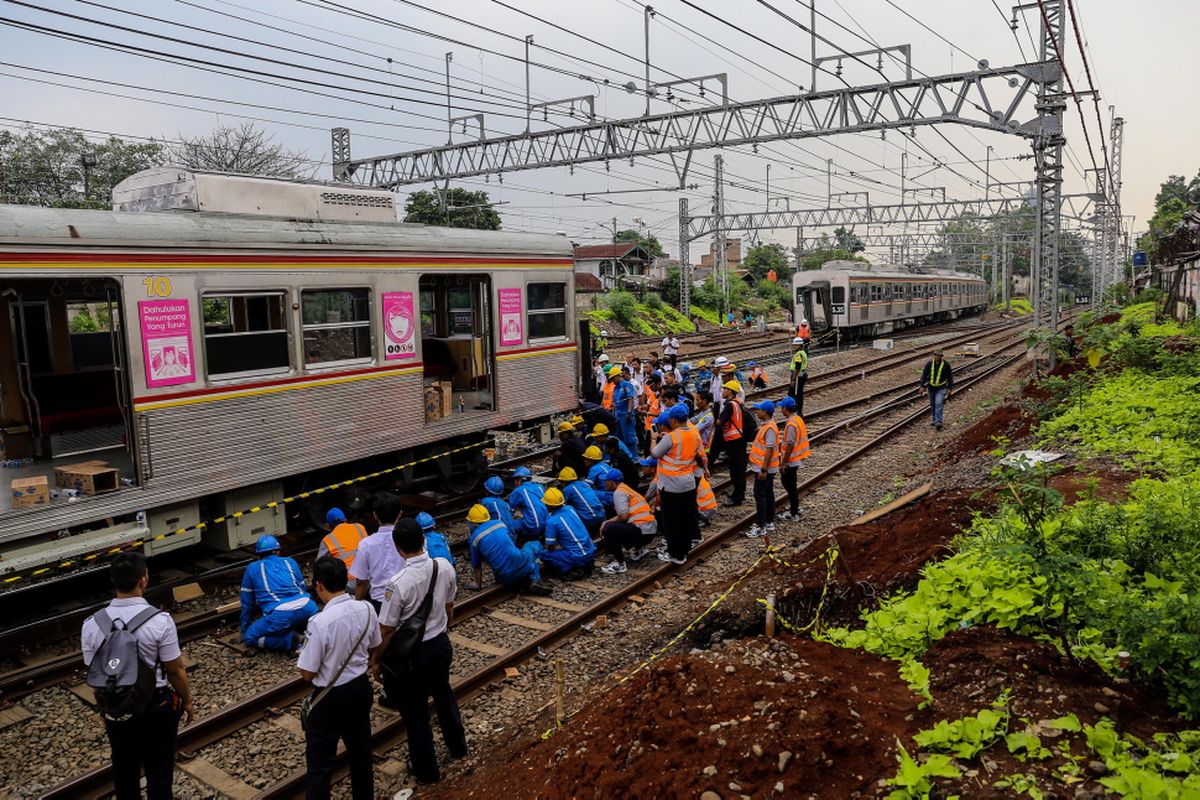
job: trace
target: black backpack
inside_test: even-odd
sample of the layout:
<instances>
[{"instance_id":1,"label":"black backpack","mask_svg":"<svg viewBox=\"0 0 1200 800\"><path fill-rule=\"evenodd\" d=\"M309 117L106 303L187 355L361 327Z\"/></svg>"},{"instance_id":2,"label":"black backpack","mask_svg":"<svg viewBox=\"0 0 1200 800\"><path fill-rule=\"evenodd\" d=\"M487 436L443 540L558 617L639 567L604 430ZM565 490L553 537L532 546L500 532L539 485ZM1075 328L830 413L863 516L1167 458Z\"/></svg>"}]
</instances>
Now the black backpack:
<instances>
[{"instance_id":1,"label":"black backpack","mask_svg":"<svg viewBox=\"0 0 1200 800\"><path fill-rule=\"evenodd\" d=\"M106 610L98 611L92 618L102 633L107 630L107 636L96 652L88 668L87 683L94 691L98 711L107 719L114 721L126 720L148 708L155 692L157 664L148 666L140 657L135 631L144 623L161 612L158 608L148 607L127 622L110 617Z\"/></svg>"},{"instance_id":2,"label":"black backpack","mask_svg":"<svg viewBox=\"0 0 1200 800\"><path fill-rule=\"evenodd\" d=\"M743 441L748 443L753 442L756 436L758 428L758 422L755 414L752 409L747 409L745 405L739 402L742 412L742 419Z\"/></svg>"}]
</instances>

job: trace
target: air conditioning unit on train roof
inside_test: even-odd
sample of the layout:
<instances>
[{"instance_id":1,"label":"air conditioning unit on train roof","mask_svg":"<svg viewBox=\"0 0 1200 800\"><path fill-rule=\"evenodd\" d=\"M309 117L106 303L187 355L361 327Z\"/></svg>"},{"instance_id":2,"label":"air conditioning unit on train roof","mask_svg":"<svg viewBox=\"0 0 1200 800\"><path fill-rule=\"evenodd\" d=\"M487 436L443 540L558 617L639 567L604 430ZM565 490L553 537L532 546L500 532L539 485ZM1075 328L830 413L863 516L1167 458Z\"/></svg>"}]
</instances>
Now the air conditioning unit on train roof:
<instances>
[{"instance_id":1,"label":"air conditioning unit on train roof","mask_svg":"<svg viewBox=\"0 0 1200 800\"><path fill-rule=\"evenodd\" d=\"M296 181L288 179L202 171L173 167L160 167L142 171L127 178L114 187L112 199L114 211L194 211L331 221L398 222L394 196L390 191L332 183Z\"/></svg>"}]
</instances>

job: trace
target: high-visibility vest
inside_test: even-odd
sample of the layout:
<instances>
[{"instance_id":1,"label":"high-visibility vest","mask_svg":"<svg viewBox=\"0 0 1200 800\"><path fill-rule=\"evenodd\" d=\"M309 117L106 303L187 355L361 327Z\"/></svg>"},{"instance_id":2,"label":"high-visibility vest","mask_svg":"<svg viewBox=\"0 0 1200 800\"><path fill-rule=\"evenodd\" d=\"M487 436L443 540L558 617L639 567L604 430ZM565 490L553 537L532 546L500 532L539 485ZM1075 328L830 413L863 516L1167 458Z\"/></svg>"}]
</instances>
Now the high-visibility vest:
<instances>
[{"instance_id":1,"label":"high-visibility vest","mask_svg":"<svg viewBox=\"0 0 1200 800\"><path fill-rule=\"evenodd\" d=\"M807 352L803 350L798 350L793 356L791 362L791 369L799 373L807 372L809 357Z\"/></svg>"},{"instance_id":2,"label":"high-visibility vest","mask_svg":"<svg viewBox=\"0 0 1200 800\"><path fill-rule=\"evenodd\" d=\"M666 435L671 441L671 445L667 452L658 461L657 470L659 475L671 477L676 477L693 474L695 470L695 463L702 444L698 433L694 427L688 425L672 431Z\"/></svg>"},{"instance_id":3,"label":"high-visibility vest","mask_svg":"<svg viewBox=\"0 0 1200 800\"><path fill-rule=\"evenodd\" d=\"M811 453L806 425L799 414L792 414L785 423L785 430L794 428L796 432L796 440L787 462L784 466L792 467L798 465L800 461L810 457Z\"/></svg>"},{"instance_id":4,"label":"high-visibility vest","mask_svg":"<svg viewBox=\"0 0 1200 800\"><path fill-rule=\"evenodd\" d=\"M602 407L607 410L612 411L614 408L613 394L615 386L614 382L612 380L608 380L605 384L602 390Z\"/></svg>"},{"instance_id":5,"label":"high-visibility vest","mask_svg":"<svg viewBox=\"0 0 1200 800\"><path fill-rule=\"evenodd\" d=\"M647 430L653 430L654 420L661 411L661 405L658 395L647 386L644 390L647 400L647 408L645 422L645 426Z\"/></svg>"},{"instance_id":6,"label":"high-visibility vest","mask_svg":"<svg viewBox=\"0 0 1200 800\"><path fill-rule=\"evenodd\" d=\"M804 324L800 324L797 329L797 334L800 338L804 338L806 339L810 337L810 327Z\"/></svg>"},{"instance_id":7,"label":"high-visibility vest","mask_svg":"<svg viewBox=\"0 0 1200 800\"><path fill-rule=\"evenodd\" d=\"M749 456L749 461L751 465L758 467L762 470L778 469L780 462L780 451L777 425L773 419L760 424L755 438L751 445ZM774 431L776 435L776 442L770 464L766 463L767 446L765 442L767 431Z\"/></svg>"},{"instance_id":8,"label":"high-visibility vest","mask_svg":"<svg viewBox=\"0 0 1200 800\"><path fill-rule=\"evenodd\" d=\"M940 362L932 361L930 363L928 386L938 388L945 384L945 377L944 375L946 362L944 360Z\"/></svg>"},{"instance_id":9,"label":"high-visibility vest","mask_svg":"<svg viewBox=\"0 0 1200 800\"><path fill-rule=\"evenodd\" d=\"M717 501L709 481L701 475L698 483L697 490L697 506L699 511L704 512L717 508Z\"/></svg>"},{"instance_id":10,"label":"high-visibility vest","mask_svg":"<svg viewBox=\"0 0 1200 800\"><path fill-rule=\"evenodd\" d=\"M640 525L656 521L647 501L643 496L625 484L621 482L613 494L624 494L628 500L628 523L635 525Z\"/></svg>"},{"instance_id":11,"label":"high-visibility vest","mask_svg":"<svg viewBox=\"0 0 1200 800\"><path fill-rule=\"evenodd\" d=\"M752 381L760 377L765 383L768 379L767 373L764 368L755 366L750 372L750 376Z\"/></svg>"},{"instance_id":12,"label":"high-visibility vest","mask_svg":"<svg viewBox=\"0 0 1200 800\"><path fill-rule=\"evenodd\" d=\"M733 441L742 438L743 432L743 428L742 409L741 404L735 400L732 401L731 412L729 420L722 425L723 434L723 438L725 442Z\"/></svg>"},{"instance_id":13,"label":"high-visibility vest","mask_svg":"<svg viewBox=\"0 0 1200 800\"><path fill-rule=\"evenodd\" d=\"M337 526L323 538L323 542L330 555L343 561L349 569L352 565L357 553L358 546L368 535L363 525L343 522Z\"/></svg>"}]
</instances>

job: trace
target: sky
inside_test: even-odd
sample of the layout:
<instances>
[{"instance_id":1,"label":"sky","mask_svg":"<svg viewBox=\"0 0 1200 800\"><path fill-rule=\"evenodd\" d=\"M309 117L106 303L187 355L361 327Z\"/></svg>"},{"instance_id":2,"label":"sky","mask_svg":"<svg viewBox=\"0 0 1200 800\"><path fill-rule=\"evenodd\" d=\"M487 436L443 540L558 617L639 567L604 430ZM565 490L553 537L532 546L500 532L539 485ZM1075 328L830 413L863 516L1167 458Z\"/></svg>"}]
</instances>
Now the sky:
<instances>
[{"instance_id":1,"label":"sky","mask_svg":"<svg viewBox=\"0 0 1200 800\"><path fill-rule=\"evenodd\" d=\"M633 0L455 0L45 0L0 0L0 125L71 126L94 132L171 140L251 119L288 148L306 153L315 178L330 178L330 127L350 127L353 158L377 156L442 144L447 140L445 70L449 51L453 116L482 112L489 137L517 133L525 128L524 37L532 33L530 87L533 102L593 95L597 117L626 120L644 113L645 95L622 87L644 83L644 7ZM678 200L686 196L694 215L711 210L714 154L725 158L727 212L794 207L899 202L901 160L906 159L906 186L924 191L907 199L983 198L987 181L1015 184L1033 177L1027 139L947 123L900 132L852 134L696 152L684 192L664 157L464 179L452 185L489 191L508 229L564 233L576 242L606 242L613 228L643 228L678 253ZM1073 30L1058 43L1082 103L1067 98L1065 192L1091 191L1093 161L1103 168L1112 107L1125 121L1122 208L1136 232L1145 228L1159 184L1170 174L1196 175L1200 153L1194 143L1200 117L1192 86L1200 61L1193 34L1200 29L1200 3L1187 0L1073 0L1091 76L1089 80ZM811 90L810 36L792 21L808 25L808 0L660 0L649 28L652 82L727 73L730 100L744 101ZM933 76L973 70L982 59L997 67L1036 61L1037 10L1024 12L1010 30L1011 4L994 0L816 0L818 56L911 44L914 73ZM882 81L875 56L865 65L846 58L842 75L818 73L817 90ZM715 81L708 80L704 98L692 81L652 100L653 113L712 103ZM533 130L581 124L582 103L553 105L546 119L535 113ZM795 231L759 232L762 241L795 245ZM882 78L899 80L902 66L889 56L882 60ZM1012 184L991 189L1011 196L1022 189ZM693 261L708 243L692 242ZM1035 116L1029 102L1018 117Z\"/></svg>"}]
</instances>

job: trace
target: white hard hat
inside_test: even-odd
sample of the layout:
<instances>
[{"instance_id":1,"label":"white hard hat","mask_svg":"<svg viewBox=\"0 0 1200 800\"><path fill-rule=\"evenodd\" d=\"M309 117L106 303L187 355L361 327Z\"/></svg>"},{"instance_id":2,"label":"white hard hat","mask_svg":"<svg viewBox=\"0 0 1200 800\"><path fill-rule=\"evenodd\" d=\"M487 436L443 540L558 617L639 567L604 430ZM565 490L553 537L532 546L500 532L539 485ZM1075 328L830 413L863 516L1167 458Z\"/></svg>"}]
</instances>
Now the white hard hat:
<instances>
[{"instance_id":1,"label":"white hard hat","mask_svg":"<svg viewBox=\"0 0 1200 800\"><path fill-rule=\"evenodd\" d=\"M727 357L723 356L718 356L714 361L714 366L719 367L723 367L728 365L729 361Z\"/></svg>"},{"instance_id":2,"label":"white hard hat","mask_svg":"<svg viewBox=\"0 0 1200 800\"><path fill-rule=\"evenodd\" d=\"M600 335L605 337L609 336L609 332L606 330L600 330Z\"/></svg>"},{"instance_id":3,"label":"white hard hat","mask_svg":"<svg viewBox=\"0 0 1200 800\"><path fill-rule=\"evenodd\" d=\"M802 318L801 323L802 324L808 324L808 322L806 318Z\"/></svg>"},{"instance_id":4,"label":"white hard hat","mask_svg":"<svg viewBox=\"0 0 1200 800\"><path fill-rule=\"evenodd\" d=\"M606 363L610 361L609 355L601 353L597 359L597 361L602 363Z\"/></svg>"},{"instance_id":5,"label":"white hard hat","mask_svg":"<svg viewBox=\"0 0 1200 800\"><path fill-rule=\"evenodd\" d=\"M791 344L799 346L805 344L805 339L801 337L796 337L792 340Z\"/></svg>"}]
</instances>

